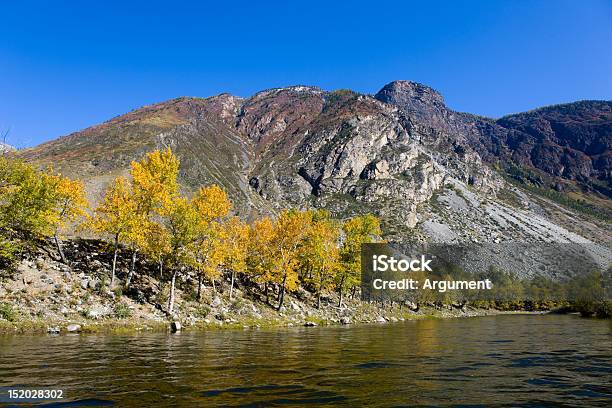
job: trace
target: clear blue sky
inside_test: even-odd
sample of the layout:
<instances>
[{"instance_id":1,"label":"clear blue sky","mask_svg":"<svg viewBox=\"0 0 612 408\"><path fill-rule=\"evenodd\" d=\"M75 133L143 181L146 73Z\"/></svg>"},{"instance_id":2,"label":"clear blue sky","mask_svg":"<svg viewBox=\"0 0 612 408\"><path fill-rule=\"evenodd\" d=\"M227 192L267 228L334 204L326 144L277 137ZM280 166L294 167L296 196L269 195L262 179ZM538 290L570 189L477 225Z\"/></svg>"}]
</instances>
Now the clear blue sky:
<instances>
[{"instance_id":1,"label":"clear blue sky","mask_svg":"<svg viewBox=\"0 0 612 408\"><path fill-rule=\"evenodd\" d=\"M344 1L262 2L252 1L204 1L39 2L21 1L3 2L0 8L0 131L10 128L9 142L19 147L30 146L100 122L143 105L179 96L208 96L224 92L246 97L261 89L298 84L316 85L326 89L348 88L371 94L393 79L408 79L428 84L441 92L451 108L494 117L555 103L586 99L612 99L612 1L382 1Z\"/></svg>"}]
</instances>

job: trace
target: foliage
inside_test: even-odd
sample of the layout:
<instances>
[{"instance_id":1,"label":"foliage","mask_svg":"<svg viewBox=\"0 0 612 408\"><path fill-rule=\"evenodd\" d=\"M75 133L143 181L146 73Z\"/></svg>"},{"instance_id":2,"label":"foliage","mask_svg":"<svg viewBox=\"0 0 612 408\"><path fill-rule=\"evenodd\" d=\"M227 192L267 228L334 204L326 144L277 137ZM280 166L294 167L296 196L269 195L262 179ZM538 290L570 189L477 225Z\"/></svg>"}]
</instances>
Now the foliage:
<instances>
[{"instance_id":1,"label":"foliage","mask_svg":"<svg viewBox=\"0 0 612 408\"><path fill-rule=\"evenodd\" d=\"M328 212L323 211L313 212L311 226L310 224L304 235L303 242L300 248L300 256L302 265L307 267L312 274L313 282L315 286L318 300L317 304L319 308L322 291L330 287L334 277L340 266L339 240L340 234L340 229L338 223L332 220Z\"/></svg>"},{"instance_id":2,"label":"foliage","mask_svg":"<svg viewBox=\"0 0 612 408\"><path fill-rule=\"evenodd\" d=\"M274 222L270 217L265 217L255 221L249 228L249 236L247 252L247 263L249 276L257 282L264 283L272 281L273 277L272 271L275 263L272 245L276 231Z\"/></svg>"},{"instance_id":3,"label":"foliage","mask_svg":"<svg viewBox=\"0 0 612 408\"><path fill-rule=\"evenodd\" d=\"M127 234L139 223L136 214L136 204L132 198L130 185L127 179L123 177L118 177L108 186L105 193L101 204L95 208L93 216L87 220L87 227L97 233L103 234L112 237L115 242L122 242Z\"/></svg>"},{"instance_id":4,"label":"foliage","mask_svg":"<svg viewBox=\"0 0 612 408\"><path fill-rule=\"evenodd\" d=\"M17 260L17 254L20 249L19 244L14 241L8 239L0 236L0 271L5 271L9 270L14 267Z\"/></svg>"},{"instance_id":5,"label":"foliage","mask_svg":"<svg viewBox=\"0 0 612 408\"><path fill-rule=\"evenodd\" d=\"M237 217L232 217L225 222L222 234L221 245L223 253L223 265L227 270L235 272L245 272L247 268L246 260L249 235L249 228L247 224L242 221Z\"/></svg>"},{"instance_id":6,"label":"foliage","mask_svg":"<svg viewBox=\"0 0 612 408\"><path fill-rule=\"evenodd\" d=\"M375 242L382 233L380 225L380 220L374 216L369 214L354 217L346 221L343 226L344 235L344 241L340 253L342 266L339 271L336 278L339 292L342 293L347 288L351 288L360 285L361 265L361 248L362 244Z\"/></svg>"},{"instance_id":7,"label":"foliage","mask_svg":"<svg viewBox=\"0 0 612 408\"><path fill-rule=\"evenodd\" d=\"M10 322L12 322L16 320L18 316L18 312L11 304L6 302L2 302L1 304L0 302L0 318L4 319Z\"/></svg>"},{"instance_id":8,"label":"foliage","mask_svg":"<svg viewBox=\"0 0 612 408\"><path fill-rule=\"evenodd\" d=\"M52 168L45 171L39 171L32 166L19 160L0 157L0 229L28 237L44 237L56 234L59 228L83 215L87 204L82 183L75 181L54 173Z\"/></svg>"},{"instance_id":9,"label":"foliage","mask_svg":"<svg viewBox=\"0 0 612 408\"><path fill-rule=\"evenodd\" d=\"M196 236L191 248L192 254L191 264L197 271L212 280L218 278L220 274L220 267L224 260L223 245L223 241L224 229L222 223L223 219L227 216L231 208L231 203L225 191L218 186L213 185L200 188L194 197L192 201L197 217L196 232Z\"/></svg>"},{"instance_id":10,"label":"foliage","mask_svg":"<svg viewBox=\"0 0 612 408\"><path fill-rule=\"evenodd\" d=\"M114 312L116 317L122 319L123 319L131 317L132 313L130 309L126 304L121 302L117 302L114 306Z\"/></svg>"}]
</instances>

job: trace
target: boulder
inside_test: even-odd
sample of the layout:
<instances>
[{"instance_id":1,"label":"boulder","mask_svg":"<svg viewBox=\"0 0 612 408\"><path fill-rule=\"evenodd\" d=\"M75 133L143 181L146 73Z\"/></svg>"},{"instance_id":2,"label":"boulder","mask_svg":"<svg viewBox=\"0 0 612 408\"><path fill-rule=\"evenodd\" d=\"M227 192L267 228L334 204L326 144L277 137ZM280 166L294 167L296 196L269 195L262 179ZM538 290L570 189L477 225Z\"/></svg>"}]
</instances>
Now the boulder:
<instances>
[{"instance_id":1,"label":"boulder","mask_svg":"<svg viewBox=\"0 0 612 408\"><path fill-rule=\"evenodd\" d=\"M96 290L100 283L101 282L97 279L91 279L93 280L89 280L88 284L88 288Z\"/></svg>"},{"instance_id":2,"label":"boulder","mask_svg":"<svg viewBox=\"0 0 612 408\"><path fill-rule=\"evenodd\" d=\"M316 323L312 321L308 321L304 323L304 327L314 327L318 326L317 323Z\"/></svg>"},{"instance_id":3,"label":"boulder","mask_svg":"<svg viewBox=\"0 0 612 408\"><path fill-rule=\"evenodd\" d=\"M170 325L171 332L174 333L181 331L182 327L180 322L176 321L173 321Z\"/></svg>"},{"instance_id":4,"label":"boulder","mask_svg":"<svg viewBox=\"0 0 612 408\"><path fill-rule=\"evenodd\" d=\"M340 319L340 323L343 325L347 325L351 324L351 322L350 318L345 316Z\"/></svg>"},{"instance_id":5,"label":"boulder","mask_svg":"<svg viewBox=\"0 0 612 408\"><path fill-rule=\"evenodd\" d=\"M58 334L60 333L60 329L61 328L53 326L55 327L48 327L47 329L47 333L52 334Z\"/></svg>"},{"instance_id":6,"label":"boulder","mask_svg":"<svg viewBox=\"0 0 612 408\"><path fill-rule=\"evenodd\" d=\"M71 324L66 327L67 332L72 333L77 333L81 331L81 326L77 324Z\"/></svg>"}]
</instances>

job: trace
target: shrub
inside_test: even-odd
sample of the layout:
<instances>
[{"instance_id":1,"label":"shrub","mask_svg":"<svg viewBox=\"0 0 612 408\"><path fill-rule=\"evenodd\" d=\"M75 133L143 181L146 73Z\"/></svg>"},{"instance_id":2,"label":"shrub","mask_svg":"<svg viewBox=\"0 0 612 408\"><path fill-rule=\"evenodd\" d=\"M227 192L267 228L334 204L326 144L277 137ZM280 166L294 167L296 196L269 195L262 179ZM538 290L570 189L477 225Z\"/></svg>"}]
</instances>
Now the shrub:
<instances>
[{"instance_id":1,"label":"shrub","mask_svg":"<svg viewBox=\"0 0 612 408\"><path fill-rule=\"evenodd\" d=\"M194 312L194 316L198 318L206 318L210 312L211 311L211 307L210 306L205 304L201 304L196 308Z\"/></svg>"},{"instance_id":2,"label":"shrub","mask_svg":"<svg viewBox=\"0 0 612 408\"><path fill-rule=\"evenodd\" d=\"M0 236L0 270L8 271L12 269L15 265L17 259L18 245L11 241L7 240Z\"/></svg>"},{"instance_id":3,"label":"shrub","mask_svg":"<svg viewBox=\"0 0 612 408\"><path fill-rule=\"evenodd\" d=\"M16 320L18 316L18 312L11 304L4 302L0 304L0 318L2 318L10 322L12 322Z\"/></svg>"},{"instance_id":4,"label":"shrub","mask_svg":"<svg viewBox=\"0 0 612 408\"><path fill-rule=\"evenodd\" d=\"M113 290L113 292L116 298L121 298L123 294L123 289L119 286Z\"/></svg>"},{"instance_id":5,"label":"shrub","mask_svg":"<svg viewBox=\"0 0 612 408\"><path fill-rule=\"evenodd\" d=\"M239 311L244 307L245 303L243 299L241 298L236 298L230 307L233 311Z\"/></svg>"},{"instance_id":6,"label":"shrub","mask_svg":"<svg viewBox=\"0 0 612 408\"><path fill-rule=\"evenodd\" d=\"M132 313L128 306L125 303L119 302L115 304L114 309L115 316L122 319L131 317Z\"/></svg>"}]
</instances>

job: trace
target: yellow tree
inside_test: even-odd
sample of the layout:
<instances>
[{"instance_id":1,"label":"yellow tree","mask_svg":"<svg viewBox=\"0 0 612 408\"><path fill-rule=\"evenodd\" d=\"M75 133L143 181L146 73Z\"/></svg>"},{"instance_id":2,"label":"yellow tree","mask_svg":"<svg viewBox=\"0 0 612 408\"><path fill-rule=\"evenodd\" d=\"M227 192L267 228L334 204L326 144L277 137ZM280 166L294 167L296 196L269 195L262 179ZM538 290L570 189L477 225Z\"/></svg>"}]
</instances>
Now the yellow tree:
<instances>
[{"instance_id":1,"label":"yellow tree","mask_svg":"<svg viewBox=\"0 0 612 408\"><path fill-rule=\"evenodd\" d=\"M176 197L170 201L166 202L164 214L165 228L168 233L170 251L168 255L168 260L172 270L171 286L168 307L168 312L171 316L174 309L176 280L177 276L185 267L193 264L193 253L191 249L198 236L198 214L196 209L192 202L183 197Z\"/></svg>"},{"instance_id":2,"label":"yellow tree","mask_svg":"<svg viewBox=\"0 0 612 408\"><path fill-rule=\"evenodd\" d=\"M163 279L164 260L171 251L170 244L170 239L167 231L163 224L155 222L149 222L146 226L145 234L147 238L142 245L142 249L147 258L155 260L158 264L158 271L160 286Z\"/></svg>"},{"instance_id":3,"label":"yellow tree","mask_svg":"<svg viewBox=\"0 0 612 408\"><path fill-rule=\"evenodd\" d=\"M303 244L300 249L303 260L307 262L313 274L317 295L317 308L321 307L321 297L323 290L327 289L331 283L339 267L339 245L340 229L336 222L330 218L328 212L318 211L313 214L313 220L305 235Z\"/></svg>"},{"instance_id":4,"label":"yellow tree","mask_svg":"<svg viewBox=\"0 0 612 408\"><path fill-rule=\"evenodd\" d=\"M381 234L380 222L378 218L370 214L353 217L345 222L343 226L344 240L340 253L342 266L336 275L337 287L339 294L339 302L338 307L342 306L343 295L346 288L355 288L360 284L361 266L361 248L362 244L375 242Z\"/></svg>"},{"instance_id":5,"label":"yellow tree","mask_svg":"<svg viewBox=\"0 0 612 408\"><path fill-rule=\"evenodd\" d=\"M19 160L14 160L2 157L0 161L0 224L12 234L17 233L27 237L37 237L46 236L53 233L53 226L58 217L55 207L57 192L56 184L52 183L48 175L37 170L32 166Z\"/></svg>"},{"instance_id":6,"label":"yellow tree","mask_svg":"<svg viewBox=\"0 0 612 408\"><path fill-rule=\"evenodd\" d=\"M272 274L274 281L280 285L279 302L278 309L282 309L286 290L293 290L297 287L299 260L299 247L310 223L312 215L309 211L283 210L275 223L275 230L274 237L271 242L272 254L274 261L272 268Z\"/></svg>"},{"instance_id":7,"label":"yellow tree","mask_svg":"<svg viewBox=\"0 0 612 408\"><path fill-rule=\"evenodd\" d=\"M247 267L246 261L247 253L247 248L249 237L249 228L247 224L242 221L237 217L231 217L223 226L222 242L224 255L223 267L231 273L230 300L233 296L234 285L237 273L242 273L246 271Z\"/></svg>"},{"instance_id":8,"label":"yellow tree","mask_svg":"<svg viewBox=\"0 0 612 408\"><path fill-rule=\"evenodd\" d=\"M32 166L21 161L1 157L0 162L0 224L4 229L28 236L44 237L53 236L62 261L67 264L59 238L60 229L68 223L83 215L87 203L81 182L72 180L54 173L52 169L42 172Z\"/></svg>"},{"instance_id":9,"label":"yellow tree","mask_svg":"<svg viewBox=\"0 0 612 408\"><path fill-rule=\"evenodd\" d=\"M207 276L211 281L215 290L215 280L220 274L219 268L223 260L222 245L221 238L223 230L220 224L223 219L227 216L231 208L231 203L225 191L216 185L212 185L200 188L193 198L192 202L197 214L197 236L192 248L194 255L194 267L196 268L198 276L198 284L197 297L200 301L203 276Z\"/></svg>"},{"instance_id":10,"label":"yellow tree","mask_svg":"<svg viewBox=\"0 0 612 408\"><path fill-rule=\"evenodd\" d=\"M132 162L130 171L133 197L135 204L135 217L140 220L128 234L128 242L132 251L131 263L125 287L129 288L134 274L138 251L146 247L148 238L145 233L150 228L146 225L151 223L154 216L161 213L178 194L179 189L178 178L180 163L170 148L163 150L155 150L149 153L141 160Z\"/></svg>"},{"instance_id":11,"label":"yellow tree","mask_svg":"<svg viewBox=\"0 0 612 408\"><path fill-rule=\"evenodd\" d=\"M269 284L273 282L274 276L272 272L274 268L275 262L273 247L273 242L275 235L275 225L272 219L268 217L264 217L255 221L251 226L249 230L249 239L247 259L248 275L257 282L264 284L264 291L266 298L266 302L269 303Z\"/></svg>"},{"instance_id":12,"label":"yellow tree","mask_svg":"<svg viewBox=\"0 0 612 408\"><path fill-rule=\"evenodd\" d=\"M113 245L113 256L111 276L111 289L114 285L116 272L117 257L120 244L124 242L128 234L134 227L134 223L138 223L136 215L136 205L133 199L129 183L124 177L119 177L108 186L101 203L94 211L93 216L87 221L86 226L96 233L100 233L112 237Z\"/></svg>"},{"instance_id":13,"label":"yellow tree","mask_svg":"<svg viewBox=\"0 0 612 408\"><path fill-rule=\"evenodd\" d=\"M65 227L69 222L73 222L86 214L85 211L89 204L85 196L84 188L82 182L78 180L72 180L66 177L54 173L51 169L46 176L50 182L55 186L55 210L56 216L53 221L53 235L56 246L61 258L62 262L68 263L62 248L60 237L61 229Z\"/></svg>"},{"instance_id":14,"label":"yellow tree","mask_svg":"<svg viewBox=\"0 0 612 408\"><path fill-rule=\"evenodd\" d=\"M52 231L50 227L54 214L52 207L53 202L51 199L54 195L50 184L46 182L46 178L41 176L40 172L22 161L0 156L0 234L0 267L10 266L15 260L15 254L20 246L17 235L28 238L44 236Z\"/></svg>"}]
</instances>

